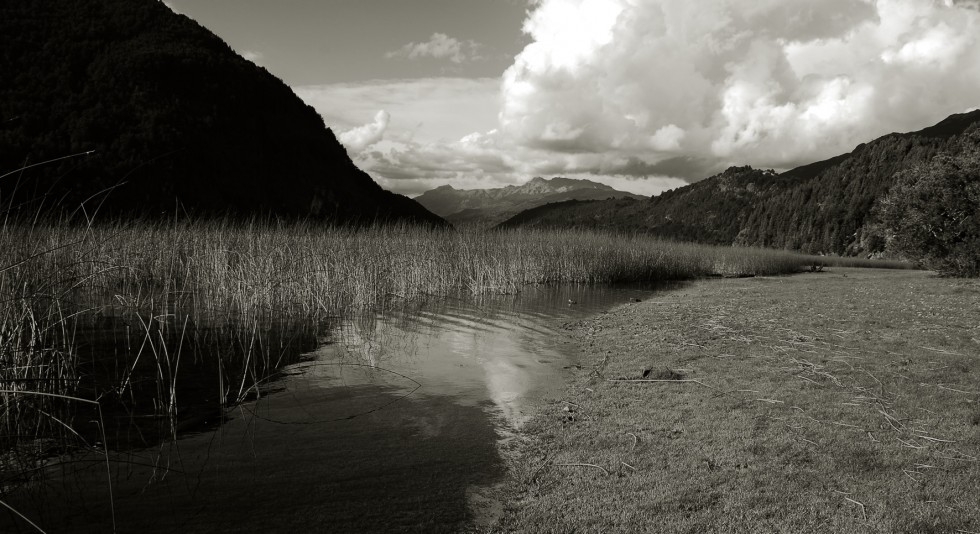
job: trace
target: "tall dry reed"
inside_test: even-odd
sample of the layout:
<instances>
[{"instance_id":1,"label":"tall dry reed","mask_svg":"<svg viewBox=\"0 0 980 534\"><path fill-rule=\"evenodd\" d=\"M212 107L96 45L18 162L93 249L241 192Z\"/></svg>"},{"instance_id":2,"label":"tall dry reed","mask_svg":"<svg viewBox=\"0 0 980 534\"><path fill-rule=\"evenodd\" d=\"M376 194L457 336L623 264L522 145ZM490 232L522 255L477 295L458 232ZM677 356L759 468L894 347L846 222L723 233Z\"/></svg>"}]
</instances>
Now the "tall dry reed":
<instances>
[{"instance_id":1,"label":"tall dry reed","mask_svg":"<svg viewBox=\"0 0 980 534\"><path fill-rule=\"evenodd\" d=\"M10 264L40 250L49 251L11 269L4 277L25 280L36 286L71 285L73 294L114 296L137 303L165 293L191 295L198 306L247 314L259 309L300 311L311 314L342 314L380 307L392 302L459 293L510 293L532 284L591 283L685 279L714 275L780 274L800 271L816 262L828 261L781 251L674 243L640 235L618 235L589 231L519 230L491 232L462 232L406 226L392 226L367 229L322 228L303 224L278 225L215 222L168 225L148 223L111 224L85 229L58 227L25 230L7 227L0 236L0 245L22 251ZM24 245L27 238L37 243L33 248Z\"/></svg>"},{"instance_id":2,"label":"tall dry reed","mask_svg":"<svg viewBox=\"0 0 980 534\"><path fill-rule=\"evenodd\" d=\"M520 230L471 232L398 225L365 229L327 228L308 224L240 223L213 221L169 224L142 222L110 223L87 227L58 224L7 224L0 228L0 378L0 431L4 436L0 448L66 429L72 414L17 392L26 390L64 395L78 393L80 366L94 373L95 356L79 361L75 337L79 329L97 329L104 316L121 313L131 315L128 350L115 356L111 389L84 392L93 398L134 396L132 377L142 365L155 379L154 410L172 415L179 404L178 383L187 379L186 367L211 356L221 403L239 400L281 364L285 343L263 325L288 323L292 319L315 322L408 302L459 294L513 293L536 284L590 284L688 279L708 276L770 275L796 272L828 263L828 259L803 256L783 251L681 244L639 235L618 235L593 231ZM187 338L188 324L221 332L224 343L216 355L206 356L199 339Z\"/></svg>"}]
</instances>

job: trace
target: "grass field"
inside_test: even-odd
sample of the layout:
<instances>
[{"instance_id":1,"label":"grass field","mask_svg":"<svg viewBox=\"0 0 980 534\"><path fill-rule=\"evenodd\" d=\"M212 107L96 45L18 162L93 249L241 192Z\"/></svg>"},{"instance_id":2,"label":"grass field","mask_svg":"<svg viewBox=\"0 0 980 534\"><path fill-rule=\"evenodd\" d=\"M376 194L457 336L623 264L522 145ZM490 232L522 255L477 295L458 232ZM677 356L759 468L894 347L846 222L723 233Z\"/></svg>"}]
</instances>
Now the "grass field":
<instances>
[{"instance_id":1,"label":"grass field","mask_svg":"<svg viewBox=\"0 0 980 534\"><path fill-rule=\"evenodd\" d=\"M980 281L940 279L926 272L841 269L826 272L787 277L702 281L645 302L626 305L596 318L566 325L568 348L581 362L563 396L541 404L536 415L510 446L511 480L499 491L507 510L493 532L778 532L980 533L980 333Z\"/></svg>"}]
</instances>

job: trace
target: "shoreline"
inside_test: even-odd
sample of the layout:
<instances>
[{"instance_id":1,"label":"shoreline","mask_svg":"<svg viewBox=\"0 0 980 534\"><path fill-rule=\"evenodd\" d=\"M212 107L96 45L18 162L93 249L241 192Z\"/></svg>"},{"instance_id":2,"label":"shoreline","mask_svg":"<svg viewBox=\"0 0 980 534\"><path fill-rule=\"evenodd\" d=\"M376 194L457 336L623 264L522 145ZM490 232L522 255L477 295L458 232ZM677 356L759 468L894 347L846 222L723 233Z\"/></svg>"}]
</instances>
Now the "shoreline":
<instances>
[{"instance_id":1,"label":"shoreline","mask_svg":"<svg viewBox=\"0 0 980 534\"><path fill-rule=\"evenodd\" d=\"M980 485L980 310L980 280L942 279L925 272L834 268L825 272L789 276L697 281L644 302L626 304L585 320L565 324L566 338L582 368L572 369L562 396L543 401L503 455L511 470L501 489L505 512L496 524L480 531L503 532L615 531L620 532L693 532L798 531L931 532L980 531L980 512L975 509L975 491Z\"/></svg>"}]
</instances>

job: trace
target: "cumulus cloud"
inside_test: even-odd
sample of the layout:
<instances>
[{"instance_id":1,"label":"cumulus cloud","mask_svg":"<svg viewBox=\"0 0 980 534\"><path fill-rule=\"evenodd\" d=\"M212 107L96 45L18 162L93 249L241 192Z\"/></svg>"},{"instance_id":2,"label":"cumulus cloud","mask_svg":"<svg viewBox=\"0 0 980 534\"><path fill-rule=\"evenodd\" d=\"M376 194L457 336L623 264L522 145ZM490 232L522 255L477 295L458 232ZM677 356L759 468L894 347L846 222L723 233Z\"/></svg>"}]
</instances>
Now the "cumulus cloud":
<instances>
[{"instance_id":1,"label":"cumulus cloud","mask_svg":"<svg viewBox=\"0 0 980 534\"><path fill-rule=\"evenodd\" d=\"M714 158L718 163L749 163L760 166L787 167L846 152L857 144L889 132L917 129L976 105L980 76L980 13L975 2L920 0L700 0L540 0L529 14L523 29L533 39L504 74L500 130L521 145L556 153L612 153L627 157L644 157L652 163L678 157Z\"/></svg>"},{"instance_id":2,"label":"cumulus cloud","mask_svg":"<svg viewBox=\"0 0 980 534\"><path fill-rule=\"evenodd\" d=\"M534 176L584 177L643 194L652 194L709 176L732 164L781 169L848 152L858 144L890 132L916 130L980 105L980 7L976 1L932 0L610 0L535 0L523 26L531 41L500 79L431 78L296 88L298 94L321 112L327 124L339 130L356 163L388 189L411 195L446 183L461 188L496 187L524 182ZM438 34L427 43L407 45L393 56L455 58L455 40ZM363 119L380 108L391 112L362 127Z\"/></svg>"},{"instance_id":3,"label":"cumulus cloud","mask_svg":"<svg viewBox=\"0 0 980 534\"><path fill-rule=\"evenodd\" d=\"M340 131L359 126L379 109L384 109L392 115L387 136L420 136L434 142L451 142L475 131L484 132L496 128L500 94L500 79L482 78L474 79L438 77L403 80L385 80L356 83L299 86L294 88L295 93L313 107L322 115L326 124Z\"/></svg>"},{"instance_id":4,"label":"cumulus cloud","mask_svg":"<svg viewBox=\"0 0 980 534\"><path fill-rule=\"evenodd\" d=\"M382 140L389 124L390 116L387 111L381 110L375 114L373 122L344 131L338 135L338 140L346 147L349 152L359 153Z\"/></svg>"},{"instance_id":5,"label":"cumulus cloud","mask_svg":"<svg viewBox=\"0 0 980 534\"><path fill-rule=\"evenodd\" d=\"M685 181L658 171L655 165L637 158L624 157L616 153L602 154L549 153L543 150L514 144L496 129L485 133L473 133L449 143L419 140L406 136L383 141L356 156L354 161L388 189L405 194L417 194L436 187L449 184L457 188L491 188L522 183L534 176L585 178L639 194L651 195L683 185Z\"/></svg>"},{"instance_id":6,"label":"cumulus cloud","mask_svg":"<svg viewBox=\"0 0 980 534\"><path fill-rule=\"evenodd\" d=\"M456 64L481 59L478 52L481 45L475 41L471 40L462 41L442 33L434 33L428 41L416 43L408 43L397 50L386 53L385 57L390 59L400 57L414 60L425 57L440 59L447 59Z\"/></svg>"},{"instance_id":7,"label":"cumulus cloud","mask_svg":"<svg viewBox=\"0 0 980 534\"><path fill-rule=\"evenodd\" d=\"M700 158L678 156L666 159L655 153L631 155L617 150L599 153L561 152L521 144L497 128L500 105L500 79L429 78L425 79L376 81L356 84L338 84L294 87L295 92L322 115L326 124L338 131L356 164L389 190L412 195L446 184L459 188L484 188L520 184L534 176L586 178L639 194L652 195L709 175L713 168L710 162ZM351 143L355 130L368 138L380 120L364 125L364 118L375 113L382 108L390 114L382 138L359 143ZM659 142L667 147L680 141L682 135L673 128L666 127L659 130Z\"/></svg>"}]
</instances>

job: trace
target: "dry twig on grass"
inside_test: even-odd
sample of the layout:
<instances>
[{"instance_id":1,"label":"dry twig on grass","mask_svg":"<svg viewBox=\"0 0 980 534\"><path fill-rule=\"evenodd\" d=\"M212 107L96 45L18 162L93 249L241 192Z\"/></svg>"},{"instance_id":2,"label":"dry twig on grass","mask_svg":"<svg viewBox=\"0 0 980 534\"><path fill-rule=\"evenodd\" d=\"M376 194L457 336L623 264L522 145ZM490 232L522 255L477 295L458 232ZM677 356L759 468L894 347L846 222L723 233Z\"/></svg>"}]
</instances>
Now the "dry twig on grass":
<instances>
[{"instance_id":1,"label":"dry twig on grass","mask_svg":"<svg viewBox=\"0 0 980 534\"><path fill-rule=\"evenodd\" d=\"M951 391L959 393L975 395L980 395L980 392L974 391L968 391L951 388L946 386L940 383L937 387L944 390Z\"/></svg>"},{"instance_id":2,"label":"dry twig on grass","mask_svg":"<svg viewBox=\"0 0 980 534\"><path fill-rule=\"evenodd\" d=\"M806 381L815 385L819 387L824 387L823 385L811 379L804 377L800 375L793 375L797 378Z\"/></svg>"},{"instance_id":3,"label":"dry twig on grass","mask_svg":"<svg viewBox=\"0 0 980 534\"><path fill-rule=\"evenodd\" d=\"M717 391L717 388L708 385L696 379L607 379L607 382L643 383L694 383Z\"/></svg>"},{"instance_id":4,"label":"dry twig on grass","mask_svg":"<svg viewBox=\"0 0 980 534\"><path fill-rule=\"evenodd\" d=\"M851 498L845 497L845 501L846 500L859 506L862 512L863 519L866 523L867 519L866 508L864 504Z\"/></svg>"},{"instance_id":5,"label":"dry twig on grass","mask_svg":"<svg viewBox=\"0 0 980 534\"><path fill-rule=\"evenodd\" d=\"M922 346L918 348L920 348L934 352L947 355L964 356L958 353L936 348Z\"/></svg>"},{"instance_id":6,"label":"dry twig on grass","mask_svg":"<svg viewBox=\"0 0 980 534\"><path fill-rule=\"evenodd\" d=\"M606 475L610 474L608 470L601 466L593 464L583 463L559 463L553 465L557 466L570 467L588 467L598 469L602 471Z\"/></svg>"},{"instance_id":7,"label":"dry twig on grass","mask_svg":"<svg viewBox=\"0 0 980 534\"><path fill-rule=\"evenodd\" d=\"M930 436L918 434L915 437L929 441L933 442L950 443L955 443L955 440L950 440L935 438Z\"/></svg>"},{"instance_id":8,"label":"dry twig on grass","mask_svg":"<svg viewBox=\"0 0 980 534\"><path fill-rule=\"evenodd\" d=\"M862 517L866 523L867 520L866 508L864 504L847 496L851 494L849 493L836 490L832 490L836 493L843 495L845 500L859 506L862 512Z\"/></svg>"}]
</instances>

